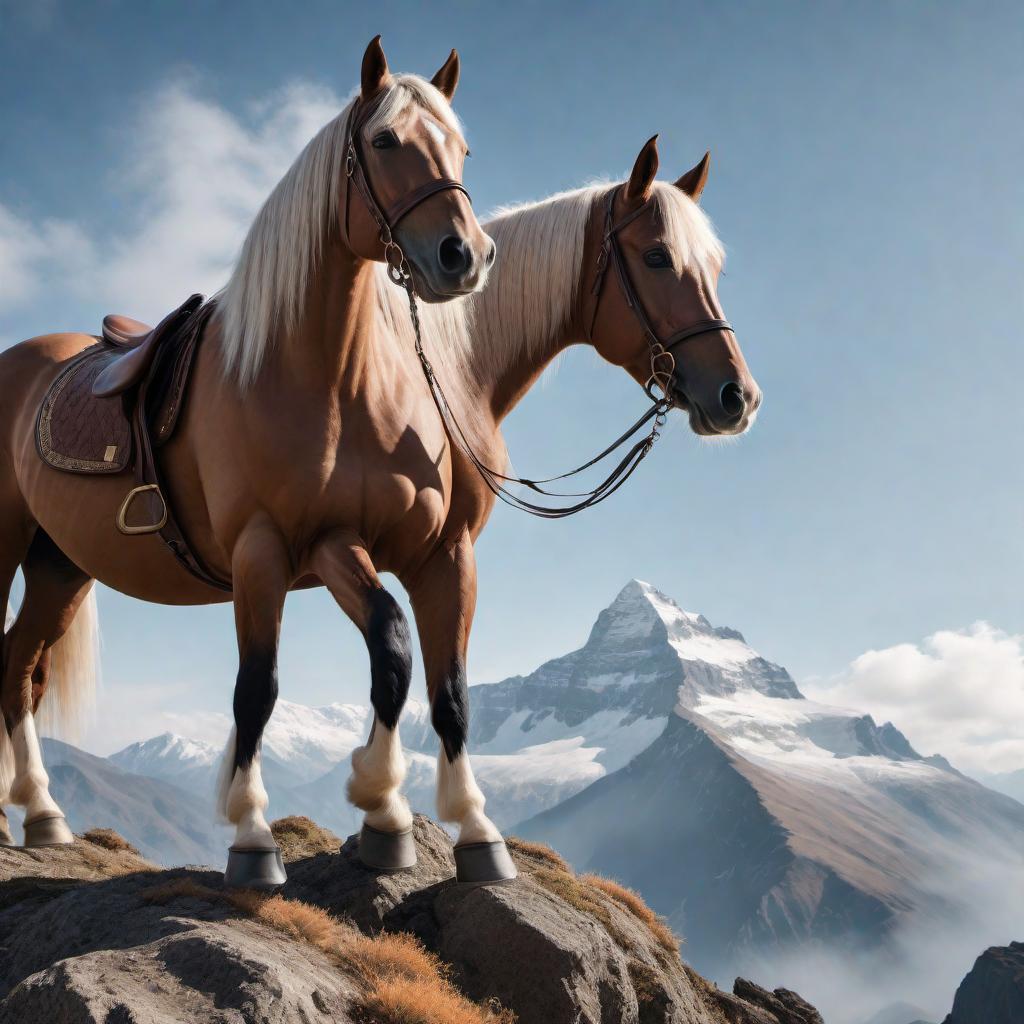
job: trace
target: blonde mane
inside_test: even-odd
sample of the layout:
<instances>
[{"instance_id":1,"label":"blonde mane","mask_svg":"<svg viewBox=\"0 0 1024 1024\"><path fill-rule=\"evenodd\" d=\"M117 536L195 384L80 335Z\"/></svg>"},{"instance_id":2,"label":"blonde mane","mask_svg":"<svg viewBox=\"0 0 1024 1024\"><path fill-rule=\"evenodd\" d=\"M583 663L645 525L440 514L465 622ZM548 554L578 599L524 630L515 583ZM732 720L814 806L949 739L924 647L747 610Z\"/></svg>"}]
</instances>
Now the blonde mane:
<instances>
[{"instance_id":1,"label":"blonde mane","mask_svg":"<svg viewBox=\"0 0 1024 1024\"><path fill-rule=\"evenodd\" d=\"M589 268L582 267L586 228L596 205L613 186L602 182L551 196L541 201L499 208L483 226L497 244L497 257L484 290L465 298L442 304L420 306L424 344L454 410L472 443L484 451L493 438L479 414L487 389L518 360L544 360L569 329L581 287L590 287ZM721 267L725 252L706 214L686 195L669 183L655 182L653 198L670 239L684 266ZM382 266L377 272L379 325L383 334L412 349L413 337L405 293L390 282Z\"/></svg>"},{"instance_id":2,"label":"blonde mane","mask_svg":"<svg viewBox=\"0 0 1024 1024\"><path fill-rule=\"evenodd\" d=\"M327 233L339 215L338 205L343 191L345 130L354 98L306 146L261 207L247 235L231 277L218 298L218 310L223 332L222 352L225 372L245 388L253 382L276 335L290 333L296 326L310 279L319 263ZM460 135L463 130L445 97L427 81L415 75L397 75L363 130L369 138L395 121L412 102L420 105Z\"/></svg>"}]
</instances>

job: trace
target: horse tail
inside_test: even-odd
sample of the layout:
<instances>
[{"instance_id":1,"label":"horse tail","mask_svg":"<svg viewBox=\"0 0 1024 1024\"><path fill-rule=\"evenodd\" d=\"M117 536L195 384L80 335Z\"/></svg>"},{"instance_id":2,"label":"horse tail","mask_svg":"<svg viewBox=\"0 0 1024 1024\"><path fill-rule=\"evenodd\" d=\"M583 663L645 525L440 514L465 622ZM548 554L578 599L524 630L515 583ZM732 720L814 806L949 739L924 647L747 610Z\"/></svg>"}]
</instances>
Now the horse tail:
<instances>
[{"instance_id":1,"label":"horse tail","mask_svg":"<svg viewBox=\"0 0 1024 1024\"><path fill-rule=\"evenodd\" d=\"M0 806L7 800L14 777L14 762L12 746L5 723L0 719ZM14 619L14 612L8 601L4 618L4 634L8 630ZM0 673L2 673L3 665L3 646L0 642Z\"/></svg>"},{"instance_id":2,"label":"horse tail","mask_svg":"<svg viewBox=\"0 0 1024 1024\"><path fill-rule=\"evenodd\" d=\"M38 709L36 717L41 731L76 738L91 717L95 706L99 676L99 628L95 589L91 587L64 635L52 646L49 680Z\"/></svg>"}]
</instances>

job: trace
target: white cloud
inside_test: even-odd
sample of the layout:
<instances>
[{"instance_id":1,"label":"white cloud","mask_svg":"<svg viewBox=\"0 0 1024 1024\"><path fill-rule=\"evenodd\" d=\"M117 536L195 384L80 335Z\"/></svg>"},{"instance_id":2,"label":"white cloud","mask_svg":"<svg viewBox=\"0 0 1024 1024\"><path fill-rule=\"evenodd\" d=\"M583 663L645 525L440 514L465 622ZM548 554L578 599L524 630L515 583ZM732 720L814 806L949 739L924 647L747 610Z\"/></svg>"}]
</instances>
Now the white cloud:
<instances>
[{"instance_id":1,"label":"white cloud","mask_svg":"<svg viewBox=\"0 0 1024 1024\"><path fill-rule=\"evenodd\" d=\"M939 631L919 645L903 644L881 650L871 650L857 658L842 675L821 685L803 687L808 696L869 711L878 722L892 721L922 754L940 753L965 772L1007 771L1024 767L1024 637L1005 633L983 622L961 631Z\"/></svg>"},{"instance_id":2,"label":"white cloud","mask_svg":"<svg viewBox=\"0 0 1024 1024\"><path fill-rule=\"evenodd\" d=\"M163 89L144 104L136 121L122 127L123 146L114 151L107 179L119 200L119 221L86 230L84 215L80 224L47 220L35 224L0 204L0 314L20 307L40 295L45 281L51 298L98 300L104 307L150 318L159 317L195 290L210 294L224 284L247 229L261 203L308 140L342 108L343 101L328 90L305 83L294 84L253 105L243 118L204 98L189 83L177 82Z\"/></svg>"}]
</instances>

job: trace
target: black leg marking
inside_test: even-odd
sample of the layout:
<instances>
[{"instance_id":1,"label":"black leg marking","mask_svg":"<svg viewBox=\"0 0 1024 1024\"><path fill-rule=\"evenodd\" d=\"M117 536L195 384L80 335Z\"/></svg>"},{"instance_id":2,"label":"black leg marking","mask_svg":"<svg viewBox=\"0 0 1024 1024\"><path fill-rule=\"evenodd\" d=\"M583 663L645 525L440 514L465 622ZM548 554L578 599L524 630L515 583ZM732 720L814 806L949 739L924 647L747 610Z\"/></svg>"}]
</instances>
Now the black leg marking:
<instances>
[{"instance_id":1,"label":"black leg marking","mask_svg":"<svg viewBox=\"0 0 1024 1024\"><path fill-rule=\"evenodd\" d=\"M390 730L395 728L409 692L412 670L411 638L407 620L394 598L382 588L373 591L370 595L371 612L365 637L371 661L371 702L378 718L383 726Z\"/></svg>"},{"instance_id":2,"label":"black leg marking","mask_svg":"<svg viewBox=\"0 0 1024 1024\"><path fill-rule=\"evenodd\" d=\"M461 661L456 660L453 664L434 697L432 704L432 723L441 740L449 763L453 762L463 750L467 739L469 714L468 707L468 690L464 666Z\"/></svg>"},{"instance_id":3,"label":"black leg marking","mask_svg":"<svg viewBox=\"0 0 1024 1024\"><path fill-rule=\"evenodd\" d=\"M235 768L246 768L251 764L257 752L264 729L272 713L278 694L276 651L251 651L242 660L237 677L233 703L233 708L237 732L235 759Z\"/></svg>"}]
</instances>

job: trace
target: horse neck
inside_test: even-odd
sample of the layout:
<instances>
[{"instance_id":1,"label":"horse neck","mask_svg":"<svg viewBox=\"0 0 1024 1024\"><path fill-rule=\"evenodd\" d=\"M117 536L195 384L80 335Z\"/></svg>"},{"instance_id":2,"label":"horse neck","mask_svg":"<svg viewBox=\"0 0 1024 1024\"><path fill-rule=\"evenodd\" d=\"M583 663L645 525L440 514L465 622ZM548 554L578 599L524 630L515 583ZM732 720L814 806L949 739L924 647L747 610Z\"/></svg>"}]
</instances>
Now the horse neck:
<instances>
[{"instance_id":1,"label":"horse neck","mask_svg":"<svg viewBox=\"0 0 1024 1024\"><path fill-rule=\"evenodd\" d=\"M373 321L371 313L374 293L373 263L355 255L335 236L325 241L322 255L310 277L294 328L275 346L265 374L278 388L288 380L308 394L322 390L355 389L360 367L364 366L368 332Z\"/></svg>"},{"instance_id":2,"label":"horse neck","mask_svg":"<svg viewBox=\"0 0 1024 1024\"><path fill-rule=\"evenodd\" d=\"M536 308L553 308L552 304L565 307L565 315L557 322L546 325L528 322L523 303L503 301L500 279L488 285L474 303L474 350L476 354L476 374L482 395L489 401L492 415L498 425L510 414L553 360L570 345L588 343L585 313L590 297L588 269L596 257L600 231L596 195L588 192L590 207L583 232L582 251L572 254L573 275L567 281L563 266L537 265L551 262L551 255L526 232L519 234L516 245L524 248L537 271L530 287L532 305ZM499 317L507 320L502 332L515 338L514 349L503 353L500 359L493 358L493 337L488 337L498 326ZM564 294L568 287L572 295Z\"/></svg>"}]
</instances>

